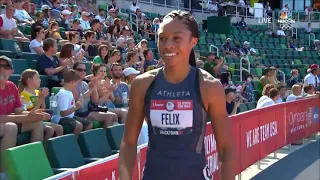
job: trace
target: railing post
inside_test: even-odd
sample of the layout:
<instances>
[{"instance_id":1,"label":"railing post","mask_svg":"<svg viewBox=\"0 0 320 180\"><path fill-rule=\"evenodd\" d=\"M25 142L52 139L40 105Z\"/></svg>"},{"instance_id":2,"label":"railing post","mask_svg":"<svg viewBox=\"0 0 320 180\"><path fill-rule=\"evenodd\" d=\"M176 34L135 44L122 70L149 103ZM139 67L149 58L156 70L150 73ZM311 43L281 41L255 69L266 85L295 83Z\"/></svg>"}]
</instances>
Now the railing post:
<instances>
[{"instance_id":1,"label":"railing post","mask_svg":"<svg viewBox=\"0 0 320 180\"><path fill-rule=\"evenodd\" d=\"M274 155L274 159L277 159L277 152L275 150Z\"/></svg>"},{"instance_id":2,"label":"railing post","mask_svg":"<svg viewBox=\"0 0 320 180\"><path fill-rule=\"evenodd\" d=\"M209 50L211 52L212 52L212 48L215 48L217 51L217 57L219 57L219 48L218 47L214 45L210 45Z\"/></svg>"}]
</instances>

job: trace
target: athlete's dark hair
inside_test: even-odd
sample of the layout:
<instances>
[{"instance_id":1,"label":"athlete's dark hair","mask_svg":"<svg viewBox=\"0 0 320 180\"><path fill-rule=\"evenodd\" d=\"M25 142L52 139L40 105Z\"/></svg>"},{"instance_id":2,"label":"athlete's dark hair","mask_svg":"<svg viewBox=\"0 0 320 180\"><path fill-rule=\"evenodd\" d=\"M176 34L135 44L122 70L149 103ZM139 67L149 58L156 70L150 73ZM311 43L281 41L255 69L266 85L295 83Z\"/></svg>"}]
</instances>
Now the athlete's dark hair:
<instances>
[{"instance_id":1,"label":"athlete's dark hair","mask_svg":"<svg viewBox=\"0 0 320 180\"><path fill-rule=\"evenodd\" d=\"M198 25L194 17L190 13L181 11L180 10L178 11L174 10L167 14L164 18L169 18L176 19L184 23L191 32L192 33L192 37L197 38L199 38L199 30ZM195 54L194 50L192 49L190 53L189 59L189 63L192 67L196 67L196 63Z\"/></svg>"}]
</instances>

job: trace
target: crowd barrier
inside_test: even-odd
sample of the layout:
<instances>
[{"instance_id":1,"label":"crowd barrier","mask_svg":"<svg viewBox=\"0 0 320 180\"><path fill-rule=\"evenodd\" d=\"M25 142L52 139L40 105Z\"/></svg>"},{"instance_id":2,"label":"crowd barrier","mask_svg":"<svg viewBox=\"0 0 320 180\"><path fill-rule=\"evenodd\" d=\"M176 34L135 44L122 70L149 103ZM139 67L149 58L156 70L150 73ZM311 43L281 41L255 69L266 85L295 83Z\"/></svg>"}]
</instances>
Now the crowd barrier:
<instances>
[{"instance_id":1,"label":"crowd barrier","mask_svg":"<svg viewBox=\"0 0 320 180\"><path fill-rule=\"evenodd\" d=\"M319 131L320 131L319 114L320 102L320 98L307 99L295 101L255 110L253 110L230 117L232 124L232 131L235 144L236 154L236 172L239 174L251 165L264 158L271 153L287 145L297 141ZM114 155L63 173L46 179L48 180L97 180L118 180L118 154ZM219 179L218 153L215 139L211 127L211 123L207 123L206 135L204 140L207 163L214 179ZM136 165L133 172L134 176L133 179L138 180L142 179L144 165L146 158L147 144L138 147Z\"/></svg>"}]
</instances>

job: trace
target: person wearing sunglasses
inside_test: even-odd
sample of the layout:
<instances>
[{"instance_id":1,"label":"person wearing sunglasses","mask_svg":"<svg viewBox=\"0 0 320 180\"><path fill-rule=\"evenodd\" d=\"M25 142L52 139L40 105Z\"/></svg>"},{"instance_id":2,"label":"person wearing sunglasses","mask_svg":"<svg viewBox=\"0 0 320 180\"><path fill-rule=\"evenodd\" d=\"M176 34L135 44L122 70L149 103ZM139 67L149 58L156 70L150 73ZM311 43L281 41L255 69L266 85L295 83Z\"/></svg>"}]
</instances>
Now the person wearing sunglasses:
<instances>
[{"instance_id":1,"label":"person wearing sunglasses","mask_svg":"<svg viewBox=\"0 0 320 180\"><path fill-rule=\"evenodd\" d=\"M4 159L5 150L12 147L16 146L16 140L18 132L19 133L31 131L31 142L36 142L38 141L43 142L43 127L42 120L50 120L51 116L48 114L39 110L33 110L29 112L24 111L18 90L17 86L12 82L8 80L14 71L12 61L11 59L5 56L0 56L0 136L2 139L0 146L0 151L1 159ZM4 161L0 161L0 180L8 179L6 174L4 173L5 167Z\"/></svg>"}]
</instances>

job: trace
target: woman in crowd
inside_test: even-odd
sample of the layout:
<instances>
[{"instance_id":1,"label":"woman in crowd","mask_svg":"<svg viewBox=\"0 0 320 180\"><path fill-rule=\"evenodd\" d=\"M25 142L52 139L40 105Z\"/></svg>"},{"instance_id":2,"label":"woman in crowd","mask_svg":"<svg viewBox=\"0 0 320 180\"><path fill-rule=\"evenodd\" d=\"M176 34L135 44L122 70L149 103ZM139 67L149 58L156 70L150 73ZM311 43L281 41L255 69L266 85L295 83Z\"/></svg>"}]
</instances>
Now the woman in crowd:
<instances>
[{"instance_id":1,"label":"woman in crowd","mask_svg":"<svg viewBox=\"0 0 320 180\"><path fill-rule=\"evenodd\" d=\"M85 78L86 74L86 67L84 63L78 62L74 64L73 69L77 71L79 73L80 77L81 80L78 82L76 90L72 92L75 99L75 101L77 101L81 100L82 102L82 108L76 111L75 116L88 119L88 120L101 122L102 123L104 128L107 128L108 126L118 124L118 116L114 113L107 111L106 112L107 108L103 109L102 108L93 110L89 108L89 103L93 104L90 102L90 98L91 94L98 90L97 89L97 80L93 79L90 83L90 87L85 81L82 80ZM102 111L104 110L105 112Z\"/></svg>"},{"instance_id":2,"label":"woman in crowd","mask_svg":"<svg viewBox=\"0 0 320 180\"><path fill-rule=\"evenodd\" d=\"M115 45L117 40L119 37L117 33L117 26L113 25L112 25L108 27L107 35L106 36L106 40L112 44L110 45Z\"/></svg>"},{"instance_id":3,"label":"woman in crowd","mask_svg":"<svg viewBox=\"0 0 320 180\"><path fill-rule=\"evenodd\" d=\"M93 63L96 64L108 64L109 55L109 51L108 46L104 45L101 45L98 49L98 56L97 56L93 59Z\"/></svg>"},{"instance_id":4,"label":"woman in crowd","mask_svg":"<svg viewBox=\"0 0 320 180\"><path fill-rule=\"evenodd\" d=\"M74 64L76 63L74 62L78 62L75 59L74 55L75 55L74 51L74 47L73 44L69 43L63 45L59 54L59 59L60 63L61 63L66 60L67 60L67 65L65 69L65 70L72 69Z\"/></svg>"},{"instance_id":5,"label":"woman in crowd","mask_svg":"<svg viewBox=\"0 0 320 180\"><path fill-rule=\"evenodd\" d=\"M78 61L82 61L85 55L85 52L78 43L79 43L80 37L78 36L80 36L78 32L76 31L69 31L67 37L68 35L69 43L71 43L74 47L75 59Z\"/></svg>"},{"instance_id":6,"label":"woman in crowd","mask_svg":"<svg viewBox=\"0 0 320 180\"><path fill-rule=\"evenodd\" d=\"M120 120L121 123L124 123L126 119L127 114L127 110L119 108L115 108L115 106L112 102L116 99L115 98L113 94L113 91L117 89L118 85L116 84L111 84L109 78L105 78L106 76L106 72L107 68L106 65L102 64L94 64L92 70L94 77L95 81L97 81L96 85L98 90L91 94L90 98L92 102L98 105L105 106L109 108L108 110L116 114ZM96 83L94 82L90 82L89 85L91 85L91 83Z\"/></svg>"},{"instance_id":7,"label":"woman in crowd","mask_svg":"<svg viewBox=\"0 0 320 180\"><path fill-rule=\"evenodd\" d=\"M45 29L40 26L36 26L38 27L35 27L31 34L31 41L29 45L30 52L33 53L38 54L40 55L44 53L44 51L42 47L43 45L43 40L45 37Z\"/></svg>"},{"instance_id":8,"label":"woman in crowd","mask_svg":"<svg viewBox=\"0 0 320 180\"><path fill-rule=\"evenodd\" d=\"M46 109L45 100L49 93L49 90L46 88L41 89L43 90L38 90L41 82L39 73L35 70L30 69L26 69L21 75L21 78L18 87L21 96L23 96L23 102L26 108L26 110L30 111L33 109ZM44 140L47 140L53 137L54 135L59 136L63 135L63 128L61 125L52 123L50 122L43 122L44 126L44 131L45 133Z\"/></svg>"},{"instance_id":9,"label":"woman in crowd","mask_svg":"<svg viewBox=\"0 0 320 180\"><path fill-rule=\"evenodd\" d=\"M252 102L256 99L255 98L253 91L253 86L252 84L253 76L252 74L248 74L245 79L247 80L243 83L242 87L241 94L244 98L248 100L248 102Z\"/></svg>"},{"instance_id":10,"label":"woman in crowd","mask_svg":"<svg viewBox=\"0 0 320 180\"><path fill-rule=\"evenodd\" d=\"M146 39L142 39L136 46L137 47L140 61L145 60L145 58L143 52L149 48L147 47L148 41Z\"/></svg>"}]
</instances>

